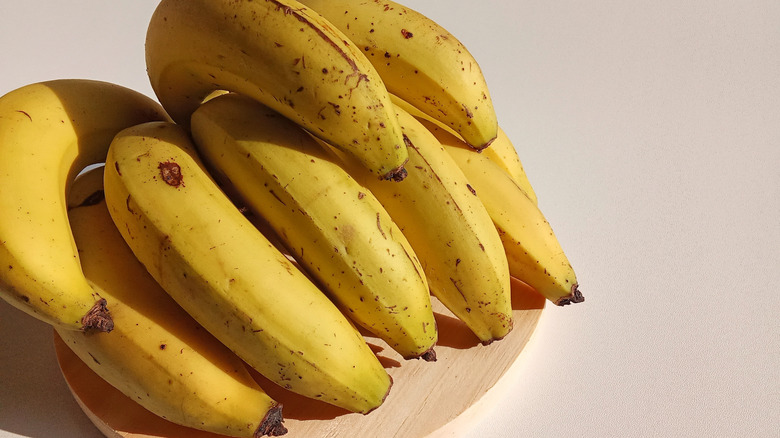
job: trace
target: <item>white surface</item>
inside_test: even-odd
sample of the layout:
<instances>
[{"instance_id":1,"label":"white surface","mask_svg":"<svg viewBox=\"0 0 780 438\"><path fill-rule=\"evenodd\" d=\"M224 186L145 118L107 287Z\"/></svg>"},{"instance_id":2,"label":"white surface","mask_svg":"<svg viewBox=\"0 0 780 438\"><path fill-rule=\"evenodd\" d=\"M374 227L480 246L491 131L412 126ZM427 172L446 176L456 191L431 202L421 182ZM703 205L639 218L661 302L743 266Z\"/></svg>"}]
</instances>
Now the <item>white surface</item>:
<instances>
[{"instance_id":1,"label":"white surface","mask_svg":"<svg viewBox=\"0 0 780 438\"><path fill-rule=\"evenodd\" d=\"M587 301L580 305L547 309L533 341L511 378L505 379L487 409L484 402L462 432L462 437L601 437L664 436L777 437L780 426L780 301L776 290L780 276L780 1L530 1L406 0L406 4L436 19L464 42L484 69L501 123L515 143L546 214L578 274ZM0 94L31 82L64 77L84 77L111 81L153 95L145 75L143 44L146 22L157 1L25 1L0 3ZM56 367L49 329L2 302L0 310L0 437L99 437L71 398Z\"/></svg>"}]
</instances>

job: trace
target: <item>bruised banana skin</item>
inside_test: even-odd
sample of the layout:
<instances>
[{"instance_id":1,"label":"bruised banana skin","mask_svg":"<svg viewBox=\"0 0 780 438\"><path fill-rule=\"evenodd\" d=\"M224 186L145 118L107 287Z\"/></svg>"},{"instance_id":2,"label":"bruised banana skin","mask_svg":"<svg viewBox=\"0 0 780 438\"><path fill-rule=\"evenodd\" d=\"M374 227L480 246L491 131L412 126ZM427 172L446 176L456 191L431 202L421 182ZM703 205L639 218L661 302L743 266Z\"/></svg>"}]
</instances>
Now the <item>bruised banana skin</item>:
<instances>
[{"instance_id":1,"label":"bruised banana skin","mask_svg":"<svg viewBox=\"0 0 780 438\"><path fill-rule=\"evenodd\" d=\"M154 414L177 424L222 435L248 438L283 435L286 431L282 423L282 406L270 398L253 379L241 360L207 332L167 295L138 261L119 233L107 210L103 194L103 168L99 167L78 177L69 198L71 205L69 216L85 275L92 286L112 304L112 314L116 327L111 333L86 333L70 330L55 329L68 347L88 366L107 382Z\"/></svg>"},{"instance_id":2,"label":"bruised banana skin","mask_svg":"<svg viewBox=\"0 0 780 438\"><path fill-rule=\"evenodd\" d=\"M163 106L177 123L187 126L192 113L211 92L218 90L237 92L257 100L299 124L319 138L353 155L378 177L399 180L405 175L403 168L408 156L387 90L377 72L361 51L323 17L294 0L162 0L151 19L146 38L146 64L152 87Z\"/></svg>"},{"instance_id":3,"label":"bruised banana skin","mask_svg":"<svg viewBox=\"0 0 780 438\"><path fill-rule=\"evenodd\" d=\"M497 119L484 76L476 60L456 37L427 16L395 2L387 0L364 1L354 0L300 0L303 4L320 13L348 36L366 55L378 72L390 92L403 98L420 110L458 132L472 148L480 150L491 144L497 136Z\"/></svg>"},{"instance_id":4,"label":"bruised banana skin","mask_svg":"<svg viewBox=\"0 0 780 438\"><path fill-rule=\"evenodd\" d=\"M376 198L345 172L304 130L267 107L243 96L232 94L218 97L204 104L192 115L191 131L199 153L217 181L238 193L238 197L256 215L263 218L306 271L321 284L346 315L362 327L383 340L406 359L417 358L435 360L434 346L438 338L427 281L420 263L406 239Z\"/></svg>"},{"instance_id":5,"label":"bruised banana skin","mask_svg":"<svg viewBox=\"0 0 780 438\"><path fill-rule=\"evenodd\" d=\"M407 238L422 264L432 293L485 344L504 338L512 329L512 318L510 278L507 262L498 233L484 207L473 191L462 172L434 136L409 114L397 107L397 115L407 138L410 155L407 180L400 184L392 184L371 178L347 157L341 154L346 169L378 198Z\"/></svg>"},{"instance_id":6,"label":"bruised banana skin","mask_svg":"<svg viewBox=\"0 0 780 438\"><path fill-rule=\"evenodd\" d=\"M550 301L560 306L584 301L584 297L579 290L576 275L550 225L538 207L515 182L498 166L486 157L461 147L445 144L445 148L463 171L490 215L501 237L508 261L510 272L512 276L526 283Z\"/></svg>"},{"instance_id":7,"label":"bruised banana skin","mask_svg":"<svg viewBox=\"0 0 780 438\"><path fill-rule=\"evenodd\" d=\"M366 413L381 405L391 386L391 379L358 331L327 297L256 229L215 183L201 163L187 131L173 123L146 123L124 130L116 136L109 149L104 180L106 200L112 218L133 252L160 285L202 326L262 375L286 389L356 412Z\"/></svg>"},{"instance_id":8,"label":"bruised banana skin","mask_svg":"<svg viewBox=\"0 0 780 438\"><path fill-rule=\"evenodd\" d=\"M516 149L507 135L500 125L497 128L497 138L491 143L490 147L477 152L482 154L503 169L519 186L534 204L537 204L537 197L525 171ZM442 123L422 112L396 95L390 95L393 102L412 115L419 121L444 144L464 148L470 148L458 133Z\"/></svg>"},{"instance_id":9,"label":"bruised banana skin","mask_svg":"<svg viewBox=\"0 0 780 438\"><path fill-rule=\"evenodd\" d=\"M168 119L159 104L137 92L111 83L77 79L62 79L25 85L0 97L0 234L0 296L14 306L41 321L65 330L89 330L110 331L113 325L109 311L110 305L93 290L83 275L66 212L66 194L74 177L88 164L103 162L113 135L122 129L142 122Z\"/></svg>"}]
</instances>

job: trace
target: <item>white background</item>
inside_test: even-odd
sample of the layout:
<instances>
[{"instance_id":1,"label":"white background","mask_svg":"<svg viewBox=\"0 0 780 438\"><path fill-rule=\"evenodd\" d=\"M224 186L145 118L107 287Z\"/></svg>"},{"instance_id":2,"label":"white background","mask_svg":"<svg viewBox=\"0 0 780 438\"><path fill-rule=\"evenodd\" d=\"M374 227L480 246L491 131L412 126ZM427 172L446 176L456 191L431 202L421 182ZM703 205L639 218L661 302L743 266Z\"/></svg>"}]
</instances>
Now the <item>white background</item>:
<instances>
[{"instance_id":1,"label":"white background","mask_svg":"<svg viewBox=\"0 0 780 438\"><path fill-rule=\"evenodd\" d=\"M406 4L436 19L465 43L485 71L500 122L517 147L546 214L578 274L586 303L546 310L532 342L511 374L462 425L458 437L644 437L648 436L777 437L780 426L780 298L780 91L780 1L634 0L573 1L407 0ZM153 95L145 74L143 43L146 24L157 0L91 1L4 1L0 5L0 95L27 83L57 78L80 77L111 81ZM56 366L49 328L0 301L0 437L99 437L71 398Z\"/></svg>"}]
</instances>

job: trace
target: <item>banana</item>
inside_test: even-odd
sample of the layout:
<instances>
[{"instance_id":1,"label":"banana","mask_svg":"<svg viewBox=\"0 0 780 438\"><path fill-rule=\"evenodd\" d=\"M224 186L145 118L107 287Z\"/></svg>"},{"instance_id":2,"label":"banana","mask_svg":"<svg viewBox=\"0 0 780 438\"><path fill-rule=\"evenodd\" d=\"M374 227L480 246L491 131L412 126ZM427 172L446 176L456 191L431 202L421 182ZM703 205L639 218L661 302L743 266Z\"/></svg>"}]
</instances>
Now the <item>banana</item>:
<instances>
[{"instance_id":1,"label":"banana","mask_svg":"<svg viewBox=\"0 0 780 438\"><path fill-rule=\"evenodd\" d=\"M138 125L118 133L109 149L104 180L106 201L111 216L135 255L163 288L199 323L258 372L284 388L356 412L366 413L381 405L391 386L391 379L359 332L331 301L259 232L220 189L204 168L186 129L173 123L158 122Z\"/></svg>"},{"instance_id":2,"label":"banana","mask_svg":"<svg viewBox=\"0 0 780 438\"><path fill-rule=\"evenodd\" d=\"M44 322L65 329L110 331L113 325L106 301L90 287L82 272L67 216L66 195L71 181L87 164L103 162L111 139L121 129L146 121L168 119L160 105L139 93L111 83L76 79L62 79L26 85L0 97L0 219L0 296L14 306Z\"/></svg>"},{"instance_id":3,"label":"banana","mask_svg":"<svg viewBox=\"0 0 780 438\"><path fill-rule=\"evenodd\" d=\"M516 149L502 127L498 124L496 138L489 147L479 152L498 165L515 181L535 205L539 201L525 171ZM391 95L392 102L416 118L431 132L436 136L439 141L448 145L470 148L459 134L446 125L424 113L396 95Z\"/></svg>"},{"instance_id":4,"label":"banana","mask_svg":"<svg viewBox=\"0 0 780 438\"><path fill-rule=\"evenodd\" d=\"M399 181L405 175L403 168L408 156L387 90L374 68L359 49L320 15L294 0L162 0L151 18L146 38L146 63L152 87L163 106L177 123L187 126L192 113L212 91L221 90L237 92L256 99L304 127L314 135L354 155L378 176Z\"/></svg>"},{"instance_id":5,"label":"banana","mask_svg":"<svg viewBox=\"0 0 780 438\"><path fill-rule=\"evenodd\" d=\"M302 129L269 108L243 96L232 94L212 99L194 112L191 121L192 135L199 153L215 178L224 187L229 186L250 209L269 224L295 258L354 322L385 341L405 358L435 359L434 347L437 335L427 281L417 258L406 239L376 198L353 179Z\"/></svg>"},{"instance_id":6,"label":"banana","mask_svg":"<svg viewBox=\"0 0 780 438\"><path fill-rule=\"evenodd\" d=\"M406 100L425 113L455 130L475 149L480 150L491 144L497 136L497 119L484 76L477 62L472 55L457 38L430 18L405 6L389 0L375 1L349 0L299 0L305 5L318 12L344 33L363 51L374 66L390 92Z\"/></svg>"},{"instance_id":7,"label":"banana","mask_svg":"<svg viewBox=\"0 0 780 438\"><path fill-rule=\"evenodd\" d=\"M476 197L462 172L434 136L409 114L397 107L396 112L404 132L410 155L407 180L400 184L393 184L372 178L347 156L331 148L334 155L339 156L348 172L377 197L407 238L422 264L432 292L453 314L464 322L484 345L507 336L512 327L510 280L507 262L498 233L480 200Z\"/></svg>"},{"instance_id":8,"label":"banana","mask_svg":"<svg viewBox=\"0 0 780 438\"><path fill-rule=\"evenodd\" d=\"M452 145L444 141L444 147L461 168L491 217L500 235L508 261L511 275L529 285L546 298L558 305L583 302L584 298L579 290L575 273L550 225L538 207L512 178L497 165L486 157L456 144Z\"/></svg>"},{"instance_id":9,"label":"banana","mask_svg":"<svg viewBox=\"0 0 780 438\"><path fill-rule=\"evenodd\" d=\"M72 206L69 211L71 225L85 275L94 289L112 303L112 314L116 327L111 333L86 333L55 328L57 333L74 353L104 380L153 413L174 423L223 435L250 438L266 435L277 436L286 433L286 428L282 424L282 406L269 397L254 380L240 359L208 333L166 294L138 261L119 233L108 212L103 195L103 167L98 167L77 178L69 198Z\"/></svg>"}]
</instances>

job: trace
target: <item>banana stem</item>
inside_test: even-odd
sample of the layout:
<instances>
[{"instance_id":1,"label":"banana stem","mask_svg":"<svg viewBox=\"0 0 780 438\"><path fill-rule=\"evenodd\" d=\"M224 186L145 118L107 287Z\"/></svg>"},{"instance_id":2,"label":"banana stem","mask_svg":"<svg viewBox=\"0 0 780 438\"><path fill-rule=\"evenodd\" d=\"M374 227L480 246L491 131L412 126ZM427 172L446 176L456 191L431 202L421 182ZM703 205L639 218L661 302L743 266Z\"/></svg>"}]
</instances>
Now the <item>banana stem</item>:
<instances>
[{"instance_id":1,"label":"banana stem","mask_svg":"<svg viewBox=\"0 0 780 438\"><path fill-rule=\"evenodd\" d=\"M282 404L278 404L268 411L254 435L255 438L259 438L265 436L281 436L287 433L288 430L283 426Z\"/></svg>"},{"instance_id":2,"label":"banana stem","mask_svg":"<svg viewBox=\"0 0 780 438\"><path fill-rule=\"evenodd\" d=\"M578 284L573 284L571 290L571 294L567 296L561 298L554 303L559 306L564 306L569 304L578 303L584 302L585 298L578 288Z\"/></svg>"},{"instance_id":3,"label":"banana stem","mask_svg":"<svg viewBox=\"0 0 780 438\"><path fill-rule=\"evenodd\" d=\"M394 169L387 173L384 177L385 180L391 180L397 182L403 181L408 174L407 169L406 171L405 166L408 160L400 166Z\"/></svg>"},{"instance_id":4,"label":"banana stem","mask_svg":"<svg viewBox=\"0 0 780 438\"><path fill-rule=\"evenodd\" d=\"M431 348L421 355L420 354L419 358L422 359L427 362L435 362L437 359L436 353L434 349L432 348Z\"/></svg>"},{"instance_id":5,"label":"banana stem","mask_svg":"<svg viewBox=\"0 0 780 438\"><path fill-rule=\"evenodd\" d=\"M114 324L107 306L106 300L101 298L95 304L82 319L82 330L86 331L91 330L96 330L102 332L109 332L114 329Z\"/></svg>"}]
</instances>

